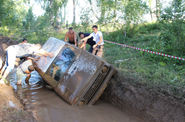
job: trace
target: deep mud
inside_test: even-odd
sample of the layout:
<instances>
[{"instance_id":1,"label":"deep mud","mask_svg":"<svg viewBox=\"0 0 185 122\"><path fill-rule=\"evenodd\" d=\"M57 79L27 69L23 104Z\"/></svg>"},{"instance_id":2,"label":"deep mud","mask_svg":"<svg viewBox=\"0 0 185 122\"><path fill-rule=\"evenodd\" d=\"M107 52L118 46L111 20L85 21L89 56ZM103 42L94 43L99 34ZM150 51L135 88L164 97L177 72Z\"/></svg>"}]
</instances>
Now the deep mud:
<instances>
[{"instance_id":1,"label":"deep mud","mask_svg":"<svg viewBox=\"0 0 185 122\"><path fill-rule=\"evenodd\" d=\"M27 101L25 105L28 109L29 110L33 112L34 114L35 119L39 122L143 122L143 120L139 119L120 110L114 106L109 103L104 101L105 100L99 100L95 105L90 107L88 106L72 106L70 105L66 102L52 90L50 90L43 88L39 88L41 89L34 90L27 92L26 97L27 95Z\"/></svg>"},{"instance_id":2,"label":"deep mud","mask_svg":"<svg viewBox=\"0 0 185 122\"><path fill-rule=\"evenodd\" d=\"M110 102L124 111L131 114L139 117L148 121L152 122L185 122L185 108L184 101L173 97L168 94L164 94L155 92L150 89L148 89L144 86L137 84L133 84L129 83L129 79L125 79L124 77L120 77L115 80L112 80L102 96L102 98Z\"/></svg>"}]
</instances>

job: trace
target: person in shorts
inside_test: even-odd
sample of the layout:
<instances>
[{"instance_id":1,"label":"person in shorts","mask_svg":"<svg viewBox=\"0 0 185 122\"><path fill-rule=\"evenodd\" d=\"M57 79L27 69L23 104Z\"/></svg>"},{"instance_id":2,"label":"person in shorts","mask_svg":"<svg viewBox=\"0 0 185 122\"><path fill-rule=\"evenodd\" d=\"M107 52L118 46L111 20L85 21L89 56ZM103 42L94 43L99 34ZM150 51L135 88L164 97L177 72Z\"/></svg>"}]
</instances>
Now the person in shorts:
<instances>
[{"instance_id":1,"label":"person in shorts","mask_svg":"<svg viewBox=\"0 0 185 122\"><path fill-rule=\"evenodd\" d=\"M74 28L70 27L68 32L66 33L65 38L66 43L67 42L67 38L70 40L68 41L69 43L74 45L77 46L77 41L76 32L72 29Z\"/></svg>"},{"instance_id":2,"label":"person in shorts","mask_svg":"<svg viewBox=\"0 0 185 122\"><path fill-rule=\"evenodd\" d=\"M104 44L102 32L98 31L98 27L99 26L95 25L91 28L93 29L93 33L92 33L88 36L82 39L81 41L84 41L89 39L93 37L93 39L96 43L97 44L93 45L93 50L92 54L95 55L96 55L102 58L104 46Z\"/></svg>"}]
</instances>

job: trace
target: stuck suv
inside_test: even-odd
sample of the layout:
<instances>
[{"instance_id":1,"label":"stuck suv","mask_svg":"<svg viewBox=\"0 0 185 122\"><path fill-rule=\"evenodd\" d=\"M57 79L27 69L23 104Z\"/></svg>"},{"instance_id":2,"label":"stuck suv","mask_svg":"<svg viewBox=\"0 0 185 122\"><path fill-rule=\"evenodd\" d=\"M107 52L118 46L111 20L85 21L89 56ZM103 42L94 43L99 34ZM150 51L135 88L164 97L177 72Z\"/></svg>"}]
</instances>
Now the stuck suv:
<instances>
[{"instance_id":1,"label":"stuck suv","mask_svg":"<svg viewBox=\"0 0 185 122\"><path fill-rule=\"evenodd\" d=\"M85 104L89 105L93 105L98 99L105 89L109 80L117 73L117 71L114 67L107 63L102 59L98 57L91 54L90 53L75 46L58 39L51 37L50 37L48 41L43 45L42 49L43 49L48 52L54 52L55 56L52 58L46 57L42 57L36 62L38 66L36 69L42 77L60 96L65 100L72 105L81 105Z\"/></svg>"}]
</instances>

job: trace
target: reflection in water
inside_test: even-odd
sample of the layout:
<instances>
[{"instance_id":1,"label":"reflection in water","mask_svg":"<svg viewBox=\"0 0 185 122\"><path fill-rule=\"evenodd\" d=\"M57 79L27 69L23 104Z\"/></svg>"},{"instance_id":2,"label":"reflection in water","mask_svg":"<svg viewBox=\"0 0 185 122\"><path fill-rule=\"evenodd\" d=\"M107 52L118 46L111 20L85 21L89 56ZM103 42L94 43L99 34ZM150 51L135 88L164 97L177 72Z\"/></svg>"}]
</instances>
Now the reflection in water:
<instances>
[{"instance_id":1,"label":"reflection in water","mask_svg":"<svg viewBox=\"0 0 185 122\"><path fill-rule=\"evenodd\" d=\"M46 89L43 84L44 84L43 80L42 79L38 74L37 72L32 72L32 75L29 81L31 85L24 85L24 80L22 84L24 88L20 85L16 86L16 75L15 71L11 72L8 78L11 82L11 85L15 88L20 99L24 104L28 110L33 112L35 119L39 122L145 122L142 120L140 120L132 116L125 113L121 110L106 102L102 100L98 100L95 105L90 107L88 106L71 106L52 90Z\"/></svg>"},{"instance_id":2,"label":"reflection in water","mask_svg":"<svg viewBox=\"0 0 185 122\"><path fill-rule=\"evenodd\" d=\"M69 48L64 49L61 54L58 55L56 59L56 60L52 65L51 71L52 77L53 78L57 81L61 80L60 79L63 75L63 74L67 69L72 62L73 58L76 56L74 52L68 47Z\"/></svg>"}]
</instances>

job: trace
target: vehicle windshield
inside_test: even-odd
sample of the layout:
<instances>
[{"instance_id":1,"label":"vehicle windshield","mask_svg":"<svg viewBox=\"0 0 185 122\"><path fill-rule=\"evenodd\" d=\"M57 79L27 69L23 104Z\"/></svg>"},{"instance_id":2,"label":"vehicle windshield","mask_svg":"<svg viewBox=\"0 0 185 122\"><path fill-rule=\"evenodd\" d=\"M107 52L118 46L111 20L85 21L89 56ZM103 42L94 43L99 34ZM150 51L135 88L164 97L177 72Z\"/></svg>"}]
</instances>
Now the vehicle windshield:
<instances>
[{"instance_id":1,"label":"vehicle windshield","mask_svg":"<svg viewBox=\"0 0 185 122\"><path fill-rule=\"evenodd\" d=\"M62 50L56 58L53 64L52 63L51 72L52 78L53 78L57 81L61 80L60 79L66 71L72 62L75 56L76 56L74 52L72 51L70 47L65 48L67 49Z\"/></svg>"}]
</instances>

